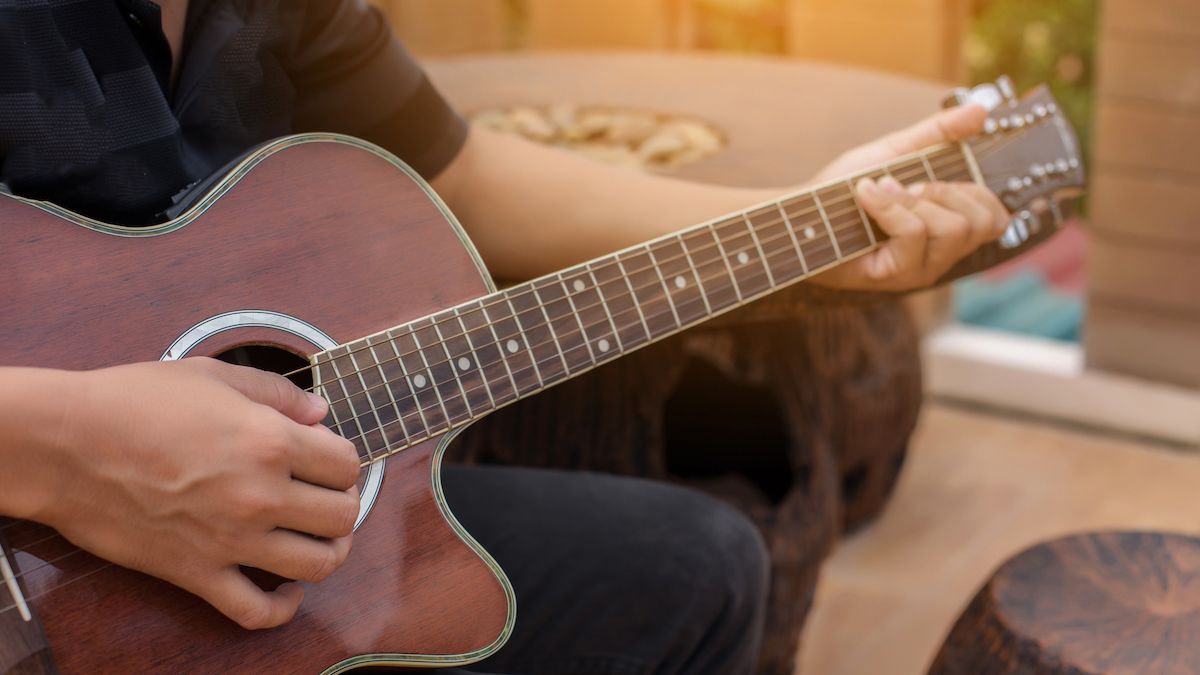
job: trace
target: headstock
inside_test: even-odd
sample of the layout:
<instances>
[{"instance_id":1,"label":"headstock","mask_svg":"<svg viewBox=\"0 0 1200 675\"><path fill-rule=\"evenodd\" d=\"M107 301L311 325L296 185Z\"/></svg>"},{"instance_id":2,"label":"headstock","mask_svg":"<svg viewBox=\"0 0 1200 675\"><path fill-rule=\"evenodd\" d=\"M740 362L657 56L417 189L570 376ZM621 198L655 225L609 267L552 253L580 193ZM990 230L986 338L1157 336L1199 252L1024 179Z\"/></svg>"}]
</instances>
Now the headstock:
<instances>
[{"instance_id":1,"label":"headstock","mask_svg":"<svg viewBox=\"0 0 1200 675\"><path fill-rule=\"evenodd\" d=\"M1003 77L995 83L955 90L947 102L948 106L973 103L982 105L990 111L983 134L966 142L974 157L986 185L998 195L1015 216L1001 241L1002 247L1015 247L1046 226L1059 227L1076 199L1082 194L1086 181L1077 135L1047 87L1041 85L1021 99L1016 99L1010 79Z\"/></svg>"}]
</instances>

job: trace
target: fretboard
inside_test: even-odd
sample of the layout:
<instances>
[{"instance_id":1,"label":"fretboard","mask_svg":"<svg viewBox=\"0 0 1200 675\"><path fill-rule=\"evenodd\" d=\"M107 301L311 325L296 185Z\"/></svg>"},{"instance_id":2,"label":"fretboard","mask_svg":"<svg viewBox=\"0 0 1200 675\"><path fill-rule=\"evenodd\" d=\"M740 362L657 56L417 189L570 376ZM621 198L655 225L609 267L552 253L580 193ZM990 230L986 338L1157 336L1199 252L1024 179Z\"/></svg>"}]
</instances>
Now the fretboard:
<instances>
[{"instance_id":1,"label":"fretboard","mask_svg":"<svg viewBox=\"0 0 1200 675\"><path fill-rule=\"evenodd\" d=\"M375 461L470 422L491 411L542 390L869 251L886 238L858 203L853 189L859 177L891 175L902 183L972 180L969 160L960 146L944 146L841 181L818 186L545 276L321 353L314 357L316 382L332 405L326 424L356 444L363 463Z\"/></svg>"}]
</instances>

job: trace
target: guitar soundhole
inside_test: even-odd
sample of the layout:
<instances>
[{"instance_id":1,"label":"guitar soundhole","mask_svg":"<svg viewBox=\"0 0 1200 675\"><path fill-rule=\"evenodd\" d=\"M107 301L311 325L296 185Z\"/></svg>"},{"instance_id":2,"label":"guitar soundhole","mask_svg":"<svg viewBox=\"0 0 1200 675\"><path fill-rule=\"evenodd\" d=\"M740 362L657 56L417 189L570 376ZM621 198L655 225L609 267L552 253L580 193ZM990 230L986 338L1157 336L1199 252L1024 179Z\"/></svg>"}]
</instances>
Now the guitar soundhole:
<instances>
[{"instance_id":1,"label":"guitar soundhole","mask_svg":"<svg viewBox=\"0 0 1200 675\"><path fill-rule=\"evenodd\" d=\"M215 356L219 359L232 364L253 367L270 372L287 375L290 380L299 387L306 389L313 387L313 380L308 360L285 349L268 345L247 345L233 348Z\"/></svg>"}]
</instances>

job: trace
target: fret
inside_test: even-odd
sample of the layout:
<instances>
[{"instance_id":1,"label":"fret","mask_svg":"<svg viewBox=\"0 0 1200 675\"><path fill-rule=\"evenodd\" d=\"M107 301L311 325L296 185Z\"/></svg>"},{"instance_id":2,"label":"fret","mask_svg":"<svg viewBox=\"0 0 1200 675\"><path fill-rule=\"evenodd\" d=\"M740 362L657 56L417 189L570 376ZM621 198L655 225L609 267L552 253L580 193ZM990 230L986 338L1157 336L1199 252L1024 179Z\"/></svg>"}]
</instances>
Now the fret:
<instances>
[{"instance_id":1,"label":"fret","mask_svg":"<svg viewBox=\"0 0 1200 675\"><path fill-rule=\"evenodd\" d=\"M347 347L347 353L354 371L354 375L361 386L371 415L376 422L378 434L381 445L377 447L381 454L386 454L391 450L392 442L388 435L388 431L379 412L381 407L386 409L386 405L378 405L375 401L375 396L379 395L381 391L369 388L363 369L358 362L358 356L366 357L369 353L362 351L358 351L353 342Z\"/></svg>"},{"instance_id":2,"label":"fret","mask_svg":"<svg viewBox=\"0 0 1200 675\"><path fill-rule=\"evenodd\" d=\"M682 246L687 253L689 263L694 271L701 287L708 312L712 314L737 304L740 300L733 278L733 271L711 227L703 226L682 233L679 237Z\"/></svg>"},{"instance_id":3,"label":"fret","mask_svg":"<svg viewBox=\"0 0 1200 675\"><path fill-rule=\"evenodd\" d=\"M455 422L437 384L437 378L431 369L414 327L410 324L402 333L393 339L393 345L401 356L401 361L408 376L410 387L415 393L427 422L427 427L433 431L449 427Z\"/></svg>"},{"instance_id":4,"label":"fret","mask_svg":"<svg viewBox=\"0 0 1200 675\"><path fill-rule=\"evenodd\" d=\"M379 434L378 430L370 428L368 419L364 426L364 419L367 414L358 412L355 399L356 395L361 395L361 391L355 392L356 380L346 376L338 366L338 360L345 357L335 352L346 349L344 345L327 352L330 356L328 363L334 372L334 376L344 395L344 399L337 404L345 406L345 410L349 415L358 430L358 435L354 437L347 437L357 446L361 445L366 452L368 461L375 458L371 446L381 447L382 438L378 438L373 442L371 434Z\"/></svg>"},{"instance_id":5,"label":"fret","mask_svg":"<svg viewBox=\"0 0 1200 675\"><path fill-rule=\"evenodd\" d=\"M772 285L766 267L746 221L739 215L713 224L712 228L731 268L738 293L743 299L754 297L770 289Z\"/></svg>"},{"instance_id":6,"label":"fret","mask_svg":"<svg viewBox=\"0 0 1200 675\"><path fill-rule=\"evenodd\" d=\"M866 230L870 239L871 245L875 245L879 242L875 232L876 226L873 221L869 218L862 206L861 202L858 198L855 185L851 182L847 181L846 185L849 191L861 223Z\"/></svg>"},{"instance_id":7,"label":"fret","mask_svg":"<svg viewBox=\"0 0 1200 675\"><path fill-rule=\"evenodd\" d=\"M444 417L434 417L436 424L432 425L426 415L426 399L429 391L421 392L414 382L414 375L418 374L409 369L406 359L416 359L411 353L412 347L407 345L412 344L411 337L402 340L393 336L391 329L384 334L395 357L395 362L400 368L404 383L412 396L413 405L424 429L426 435L431 435L435 428L441 428L445 422ZM440 406L437 401L431 406L436 413ZM406 345L402 352L401 343Z\"/></svg>"},{"instance_id":8,"label":"fret","mask_svg":"<svg viewBox=\"0 0 1200 675\"><path fill-rule=\"evenodd\" d=\"M336 373L336 368L332 363L332 358L327 351L324 356L329 360L322 361L320 354L316 359L316 385L322 390L329 405L326 420L332 420L334 430L342 437L352 441L357 449L367 450L366 458L370 458L370 452L365 446L365 436L350 405L350 397ZM358 452L360 459L364 456L362 452ZM350 423L355 424L354 428L349 427ZM328 370L333 370L332 375ZM337 390L333 390L336 384Z\"/></svg>"},{"instance_id":9,"label":"fret","mask_svg":"<svg viewBox=\"0 0 1200 675\"><path fill-rule=\"evenodd\" d=\"M818 200L827 207L827 221L832 228L836 249L841 256L848 256L872 247L872 239L868 227L864 227L855 204L853 195L839 184L820 189L816 194Z\"/></svg>"},{"instance_id":10,"label":"fret","mask_svg":"<svg viewBox=\"0 0 1200 675\"><path fill-rule=\"evenodd\" d=\"M585 266L565 271L558 275L567 298L575 314L578 324L591 352L594 363L619 353L618 341L615 334L615 326L601 297L594 278Z\"/></svg>"},{"instance_id":11,"label":"fret","mask_svg":"<svg viewBox=\"0 0 1200 675\"><path fill-rule=\"evenodd\" d=\"M471 350L475 353L493 408L498 407L518 397L517 385L504 354L504 350L495 332L495 327L487 320L484 308L480 305L474 305L461 309L455 309L454 313Z\"/></svg>"},{"instance_id":12,"label":"fret","mask_svg":"<svg viewBox=\"0 0 1200 675\"><path fill-rule=\"evenodd\" d=\"M809 272L809 268L796 234L796 231L783 206L782 202L778 202L775 206L784 224L802 268L803 273L806 277Z\"/></svg>"},{"instance_id":13,"label":"fret","mask_svg":"<svg viewBox=\"0 0 1200 675\"><path fill-rule=\"evenodd\" d=\"M769 283L769 287L773 288L777 285L761 243L753 225L745 213L741 213L741 218L748 230L759 255L759 259L762 263L764 269Z\"/></svg>"},{"instance_id":14,"label":"fret","mask_svg":"<svg viewBox=\"0 0 1200 675\"><path fill-rule=\"evenodd\" d=\"M418 351L430 375L431 385L438 394L452 426L472 419L473 415L465 396L465 391L459 378L434 317L426 317L412 324L414 339L417 343Z\"/></svg>"},{"instance_id":15,"label":"fret","mask_svg":"<svg viewBox=\"0 0 1200 675\"><path fill-rule=\"evenodd\" d=\"M479 412L496 408L495 401L483 375L478 354L473 351L466 337L456 311L452 310L435 315L435 327L454 374L472 417L479 417Z\"/></svg>"},{"instance_id":16,"label":"fret","mask_svg":"<svg viewBox=\"0 0 1200 675\"><path fill-rule=\"evenodd\" d=\"M497 343L501 345L506 365L512 375L517 394L521 396L544 387L540 373L533 361L533 357L529 344L516 319L511 303L506 300L500 303L482 304L482 310L496 339Z\"/></svg>"},{"instance_id":17,"label":"fret","mask_svg":"<svg viewBox=\"0 0 1200 675\"><path fill-rule=\"evenodd\" d=\"M819 197L813 192L812 197L831 240L833 244L835 254L837 259L841 259L843 257L836 237L833 231L827 215Z\"/></svg>"},{"instance_id":18,"label":"fret","mask_svg":"<svg viewBox=\"0 0 1200 675\"><path fill-rule=\"evenodd\" d=\"M659 263L654 254L653 250L649 244L642 245L648 257L650 266L655 273L662 289L673 318L677 327L682 326L679 314Z\"/></svg>"},{"instance_id":19,"label":"fret","mask_svg":"<svg viewBox=\"0 0 1200 675\"><path fill-rule=\"evenodd\" d=\"M619 261L611 257L608 262L597 265L589 265L590 274L596 281L596 286L608 313L612 318L617 338L622 350L628 351L651 340L650 330L632 292L628 279L620 269Z\"/></svg>"},{"instance_id":20,"label":"fret","mask_svg":"<svg viewBox=\"0 0 1200 675\"><path fill-rule=\"evenodd\" d=\"M698 291L705 308L706 315L711 315L713 311L708 299L704 281L697 267L691 254L688 250L682 233L677 233L676 238L688 264L688 268L697 286Z\"/></svg>"},{"instance_id":21,"label":"fret","mask_svg":"<svg viewBox=\"0 0 1200 675\"><path fill-rule=\"evenodd\" d=\"M553 383L565 378L567 374L567 366L560 347L553 336L539 301L528 285L513 287L504 293L513 310L513 314L527 343L533 366L537 372L540 383L545 384Z\"/></svg>"},{"instance_id":22,"label":"fret","mask_svg":"<svg viewBox=\"0 0 1200 675\"><path fill-rule=\"evenodd\" d=\"M721 259L725 266L730 280L730 285L734 292L738 302L742 302L743 298L729 254L726 250L715 227L710 225L705 228L715 242ZM701 246L696 250L703 250L708 247Z\"/></svg>"},{"instance_id":23,"label":"fret","mask_svg":"<svg viewBox=\"0 0 1200 675\"><path fill-rule=\"evenodd\" d=\"M938 180L936 173L928 160L926 153L921 153L920 159L927 178L932 182L937 182Z\"/></svg>"},{"instance_id":24,"label":"fret","mask_svg":"<svg viewBox=\"0 0 1200 675\"><path fill-rule=\"evenodd\" d=\"M381 408L380 416L383 420L384 428L399 427L406 445L411 444L413 435L408 426L414 421L405 417L412 417L415 413L402 410L400 401L415 402L405 384L405 379L399 371L399 364L385 352L382 359L376 350L385 340L374 335L363 340L375 365L364 373L369 391L379 390L386 395L390 403L391 413L386 404ZM396 390L400 386L404 392L397 396ZM407 403L403 408L408 409ZM395 415L394 421L391 414Z\"/></svg>"},{"instance_id":25,"label":"fret","mask_svg":"<svg viewBox=\"0 0 1200 675\"><path fill-rule=\"evenodd\" d=\"M809 272L818 271L838 261L836 250L827 230L820 219L816 196L811 193L804 193L788 199L781 203L781 207L796 231L801 253Z\"/></svg>"},{"instance_id":26,"label":"fret","mask_svg":"<svg viewBox=\"0 0 1200 675\"><path fill-rule=\"evenodd\" d=\"M797 250L789 233L790 228L786 224L786 218L776 204L743 214L757 235L774 283L781 284L801 277L804 273L804 266L801 262L802 254L797 256Z\"/></svg>"},{"instance_id":27,"label":"fret","mask_svg":"<svg viewBox=\"0 0 1200 675\"><path fill-rule=\"evenodd\" d=\"M622 253L617 256L618 264L625 276L642 318L654 339L673 332L679 328L675 313L664 290L665 286L648 252L643 247Z\"/></svg>"},{"instance_id":28,"label":"fret","mask_svg":"<svg viewBox=\"0 0 1200 675\"><path fill-rule=\"evenodd\" d=\"M682 326L692 324L706 317L710 314L698 280L688 260L687 255L678 238L673 238L656 242L648 246L648 252L655 263L661 279L665 281L665 289L676 311L676 315Z\"/></svg>"},{"instance_id":29,"label":"fret","mask_svg":"<svg viewBox=\"0 0 1200 675\"><path fill-rule=\"evenodd\" d=\"M619 333L616 321L607 301L605 300L600 283L591 267L590 262L584 265L588 275L593 283L593 288L597 301L596 305L602 309L611 329L611 334L612 338L616 343L618 352L624 352L624 345Z\"/></svg>"},{"instance_id":30,"label":"fret","mask_svg":"<svg viewBox=\"0 0 1200 675\"><path fill-rule=\"evenodd\" d=\"M558 277L533 282L533 286L558 343L569 373L573 373L592 366L595 362L589 345L571 305L568 301L565 290Z\"/></svg>"}]
</instances>

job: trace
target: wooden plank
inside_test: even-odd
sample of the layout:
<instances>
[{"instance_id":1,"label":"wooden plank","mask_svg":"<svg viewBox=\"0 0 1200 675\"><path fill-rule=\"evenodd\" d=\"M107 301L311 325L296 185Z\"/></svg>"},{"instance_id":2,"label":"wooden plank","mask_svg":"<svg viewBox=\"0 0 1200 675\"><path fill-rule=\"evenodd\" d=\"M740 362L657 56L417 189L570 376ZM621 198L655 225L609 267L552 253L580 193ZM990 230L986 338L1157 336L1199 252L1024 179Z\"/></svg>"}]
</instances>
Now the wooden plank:
<instances>
[{"instance_id":1,"label":"wooden plank","mask_svg":"<svg viewBox=\"0 0 1200 675\"><path fill-rule=\"evenodd\" d=\"M672 5L662 0L606 0L602 3L591 0L527 0L525 6L527 22L526 41L529 47L536 49L671 48L677 44L675 35L676 25Z\"/></svg>"},{"instance_id":2,"label":"wooden plank","mask_svg":"<svg viewBox=\"0 0 1200 675\"><path fill-rule=\"evenodd\" d=\"M1113 169L1100 166L1092 176L1090 194L1092 202L1089 217L1094 228L1102 231L1169 243L1200 246L1200 181L1179 180L1174 176Z\"/></svg>"},{"instance_id":3,"label":"wooden plank","mask_svg":"<svg viewBox=\"0 0 1200 675\"><path fill-rule=\"evenodd\" d=\"M439 55L499 50L505 46L506 16L504 0L373 0L387 15L395 31L410 50L419 55Z\"/></svg>"},{"instance_id":4,"label":"wooden plank","mask_svg":"<svg viewBox=\"0 0 1200 675\"><path fill-rule=\"evenodd\" d=\"M1142 36L1130 36L1118 33L1103 39L1099 54L1099 73L1098 89L1102 95L1139 98L1200 110L1200 42L1158 41Z\"/></svg>"},{"instance_id":5,"label":"wooden plank","mask_svg":"<svg viewBox=\"0 0 1200 675\"><path fill-rule=\"evenodd\" d=\"M1127 101L1102 100L1097 110L1095 131L1096 143L1095 157L1100 166L1110 163L1123 167L1138 167L1148 169L1162 169L1200 178L1200 112L1190 113Z\"/></svg>"},{"instance_id":6,"label":"wooden plank","mask_svg":"<svg viewBox=\"0 0 1200 675\"><path fill-rule=\"evenodd\" d=\"M1148 311L1200 313L1200 249L1173 246L1142 247L1133 239L1107 236L1102 232L1094 232L1089 245L1088 271L1090 289L1093 293L1139 305Z\"/></svg>"},{"instance_id":7,"label":"wooden plank","mask_svg":"<svg viewBox=\"0 0 1200 675\"><path fill-rule=\"evenodd\" d=\"M1121 302L1112 302L1100 297L1090 298L1085 338L1087 364L1092 367L1148 378L1194 388L1200 388L1200 360L1197 356L1197 347L1200 343L1200 316L1189 317L1185 315L1168 316L1133 308Z\"/></svg>"},{"instance_id":8,"label":"wooden plank","mask_svg":"<svg viewBox=\"0 0 1200 675\"><path fill-rule=\"evenodd\" d=\"M1155 33L1170 37L1200 37L1200 4L1193 0L1106 0L1103 4L1104 17L1101 25L1105 36L1120 32L1144 32Z\"/></svg>"}]
</instances>

